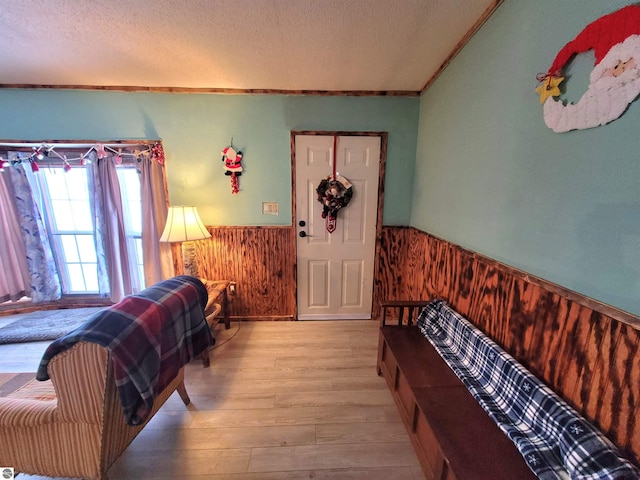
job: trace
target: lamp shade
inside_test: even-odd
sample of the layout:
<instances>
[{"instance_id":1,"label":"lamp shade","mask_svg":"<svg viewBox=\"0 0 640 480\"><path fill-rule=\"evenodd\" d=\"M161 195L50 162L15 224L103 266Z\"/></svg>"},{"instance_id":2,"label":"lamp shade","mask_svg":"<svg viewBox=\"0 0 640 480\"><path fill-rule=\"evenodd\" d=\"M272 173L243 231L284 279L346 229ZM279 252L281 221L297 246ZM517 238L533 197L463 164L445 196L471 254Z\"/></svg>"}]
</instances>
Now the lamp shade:
<instances>
[{"instance_id":1,"label":"lamp shade","mask_svg":"<svg viewBox=\"0 0 640 480\"><path fill-rule=\"evenodd\" d=\"M181 242L197 240L211 237L201 220L195 206L174 206L169 208L168 215L165 227L160 239L161 242Z\"/></svg>"}]
</instances>

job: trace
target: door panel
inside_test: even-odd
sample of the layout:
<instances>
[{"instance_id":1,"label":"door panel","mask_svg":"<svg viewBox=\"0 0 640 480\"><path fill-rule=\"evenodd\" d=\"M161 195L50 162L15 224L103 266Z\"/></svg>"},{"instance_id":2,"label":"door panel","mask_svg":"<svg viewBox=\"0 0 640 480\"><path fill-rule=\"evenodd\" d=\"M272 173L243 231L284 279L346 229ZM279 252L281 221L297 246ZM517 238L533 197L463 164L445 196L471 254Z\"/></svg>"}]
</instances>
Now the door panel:
<instances>
[{"instance_id":1,"label":"door panel","mask_svg":"<svg viewBox=\"0 0 640 480\"><path fill-rule=\"evenodd\" d=\"M329 277L329 261L312 261L314 260L308 262L308 270L309 276L308 281L310 285L308 303L311 308L325 308L329 307L328 291Z\"/></svg>"},{"instance_id":2,"label":"door panel","mask_svg":"<svg viewBox=\"0 0 640 480\"><path fill-rule=\"evenodd\" d=\"M342 295L342 307L363 307L362 303L363 299L363 283L362 285L364 265L362 261L358 260L345 260L343 263L343 280L342 284L343 288ZM360 285L360 288L355 287Z\"/></svg>"},{"instance_id":3,"label":"door panel","mask_svg":"<svg viewBox=\"0 0 640 480\"><path fill-rule=\"evenodd\" d=\"M326 220L321 217L322 206L317 200L316 188L322 179L333 173L333 135L295 135L296 182L296 226L301 221L306 222L304 227L297 227L298 232L304 231L306 236L298 238L297 253L298 305L298 319L371 319L374 260L378 197L378 182L380 163L380 136L339 136L336 141L336 173L346 177L353 185L353 196L348 204L338 212L336 230L330 234L326 228Z\"/></svg>"}]
</instances>

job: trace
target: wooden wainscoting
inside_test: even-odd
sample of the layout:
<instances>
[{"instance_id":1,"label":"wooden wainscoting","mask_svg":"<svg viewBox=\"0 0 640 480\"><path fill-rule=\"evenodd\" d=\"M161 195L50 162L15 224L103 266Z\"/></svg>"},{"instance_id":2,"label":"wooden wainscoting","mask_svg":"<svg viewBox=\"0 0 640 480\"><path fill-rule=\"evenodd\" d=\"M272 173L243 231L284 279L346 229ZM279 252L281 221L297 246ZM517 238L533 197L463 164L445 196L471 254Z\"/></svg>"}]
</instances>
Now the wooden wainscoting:
<instances>
[{"instance_id":1,"label":"wooden wainscoting","mask_svg":"<svg viewBox=\"0 0 640 480\"><path fill-rule=\"evenodd\" d=\"M294 318L296 310L295 252L294 230L291 226L279 227L206 227L213 237L196 243L196 254L201 276L210 279L228 279L236 283L236 294L230 297L230 317L235 318L257 320L290 320Z\"/></svg>"},{"instance_id":2,"label":"wooden wainscoting","mask_svg":"<svg viewBox=\"0 0 640 480\"><path fill-rule=\"evenodd\" d=\"M640 381L640 356L638 352L640 341L640 318L510 267L413 228L385 227L381 239L385 253L379 257L379 273L376 284L376 299L407 299L414 300L442 298L486 333L598 427L621 448L625 455L640 465Z\"/></svg>"},{"instance_id":3,"label":"wooden wainscoting","mask_svg":"<svg viewBox=\"0 0 640 480\"><path fill-rule=\"evenodd\" d=\"M379 239L378 256L376 260L373 299L373 318L379 319L382 301L394 299L420 299L419 295L423 293L417 285L412 293L411 286L403 276L413 264L413 259L408 258L409 247L413 230L409 227L383 227Z\"/></svg>"}]
</instances>

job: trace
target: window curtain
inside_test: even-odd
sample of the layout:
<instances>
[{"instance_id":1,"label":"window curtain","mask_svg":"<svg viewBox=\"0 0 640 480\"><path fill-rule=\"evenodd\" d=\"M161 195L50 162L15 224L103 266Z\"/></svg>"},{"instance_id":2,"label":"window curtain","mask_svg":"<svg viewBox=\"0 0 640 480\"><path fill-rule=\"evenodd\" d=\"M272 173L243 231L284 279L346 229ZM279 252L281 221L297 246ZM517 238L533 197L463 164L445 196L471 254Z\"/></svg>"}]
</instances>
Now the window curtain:
<instances>
[{"instance_id":1,"label":"window curtain","mask_svg":"<svg viewBox=\"0 0 640 480\"><path fill-rule=\"evenodd\" d=\"M106 227L103 220L104 201L99 193L102 188L101 177L91 168L87 168L87 174L88 187L90 192L90 206L94 231L94 244L96 252L98 283L98 288L100 296L106 297L110 295L111 289L109 278L105 248L102 238L105 237L103 233ZM92 166L94 165L97 159L95 152L90 152L85 156Z\"/></svg>"},{"instance_id":2,"label":"window curtain","mask_svg":"<svg viewBox=\"0 0 640 480\"><path fill-rule=\"evenodd\" d=\"M9 196L2 199L3 210L6 215L12 207L15 211L14 220L17 222L21 237L7 236L9 230L5 228L2 240L5 245L4 249L13 248L14 262L22 264L24 259L27 268L26 273L27 283L26 294L34 303L58 300L61 296L61 284L51 249L50 242L44 224L41 213L27 175L32 173L25 169L25 164L17 164L9 167L3 174L4 194ZM14 159L19 158L18 154L12 153L9 157ZM15 299L15 294L9 293L11 300Z\"/></svg>"},{"instance_id":3,"label":"window curtain","mask_svg":"<svg viewBox=\"0 0 640 480\"><path fill-rule=\"evenodd\" d=\"M134 268L126 248L127 242L122 201L118 176L116 171L117 155L97 159L95 152L91 152L90 177L90 188L93 193L92 206L94 219L100 294L108 294L113 302L117 302L127 295L134 293L131 268ZM142 154L138 157L140 173L142 214L142 246L144 262L145 285L149 286L159 281L173 276L173 263L170 245L158 242L167 218L167 204L164 166L157 156Z\"/></svg>"},{"instance_id":4,"label":"window curtain","mask_svg":"<svg viewBox=\"0 0 640 480\"><path fill-rule=\"evenodd\" d=\"M96 248L98 256L98 269L100 293L104 294L108 292L112 301L117 302L133 292L130 268L130 260L126 246L127 242L121 193L116 167L116 156L109 156L98 159L92 151L92 162L89 166L90 187L93 195L92 204L96 233Z\"/></svg>"},{"instance_id":5,"label":"window curtain","mask_svg":"<svg viewBox=\"0 0 640 480\"><path fill-rule=\"evenodd\" d=\"M0 176L0 301L5 302L10 300L15 301L28 294L30 287L29 273L26 258L26 250L22 235L11 186L10 173L7 168Z\"/></svg>"},{"instance_id":6,"label":"window curtain","mask_svg":"<svg viewBox=\"0 0 640 480\"><path fill-rule=\"evenodd\" d=\"M142 243L144 262L145 285L149 286L161 280L174 276L174 270L170 243L159 243L167 218L167 199L165 181L165 172L163 163L150 158L141 160L141 179L142 227Z\"/></svg>"}]
</instances>

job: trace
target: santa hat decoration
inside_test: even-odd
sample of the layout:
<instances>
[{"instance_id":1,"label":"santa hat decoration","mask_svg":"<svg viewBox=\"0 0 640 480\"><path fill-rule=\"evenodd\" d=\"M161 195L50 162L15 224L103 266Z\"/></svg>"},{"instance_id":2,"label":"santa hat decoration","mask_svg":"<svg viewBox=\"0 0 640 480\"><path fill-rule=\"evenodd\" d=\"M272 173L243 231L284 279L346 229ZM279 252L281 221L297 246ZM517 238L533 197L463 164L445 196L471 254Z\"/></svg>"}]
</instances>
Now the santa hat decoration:
<instances>
[{"instance_id":1,"label":"santa hat decoration","mask_svg":"<svg viewBox=\"0 0 640 480\"><path fill-rule=\"evenodd\" d=\"M557 132L589 128L605 124L619 117L640 92L640 5L630 5L619 10L601 17L585 27L574 39L566 44L557 54L546 74L541 74L536 78L542 83L535 89L540 96L540 103L544 105L545 124ZM563 70L575 55L593 50L596 63L590 75L590 87L576 104L566 104L553 98L560 96L560 84L564 79Z\"/></svg>"},{"instance_id":2,"label":"santa hat decoration","mask_svg":"<svg viewBox=\"0 0 640 480\"><path fill-rule=\"evenodd\" d=\"M564 67L574 55L593 50L595 57L595 65L598 65L613 46L622 42L631 35L640 33L640 5L630 5L610 14L601 17L584 28L576 38L564 46L558 53L546 75L557 77L561 76Z\"/></svg>"}]
</instances>

